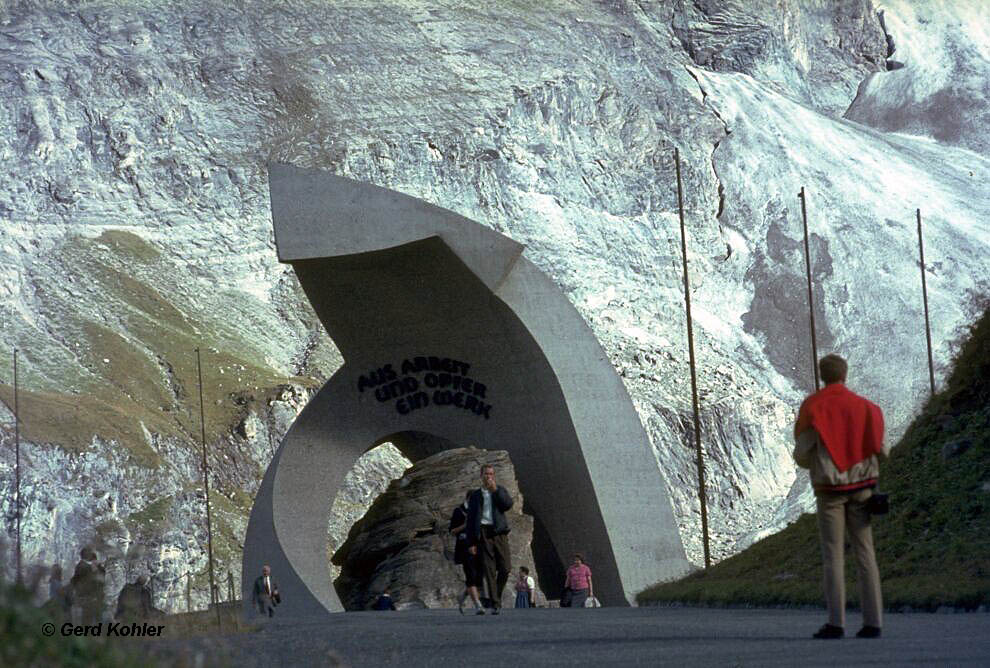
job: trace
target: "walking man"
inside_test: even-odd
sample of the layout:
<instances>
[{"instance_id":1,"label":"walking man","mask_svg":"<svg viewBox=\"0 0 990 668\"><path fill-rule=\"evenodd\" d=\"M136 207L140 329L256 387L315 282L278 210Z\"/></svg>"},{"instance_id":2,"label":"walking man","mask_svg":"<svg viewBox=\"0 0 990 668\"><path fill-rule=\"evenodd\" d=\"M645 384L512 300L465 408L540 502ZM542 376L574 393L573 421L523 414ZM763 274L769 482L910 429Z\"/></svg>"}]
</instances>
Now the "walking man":
<instances>
[{"instance_id":1,"label":"walking man","mask_svg":"<svg viewBox=\"0 0 990 668\"><path fill-rule=\"evenodd\" d=\"M260 614L273 617L275 607L280 601L277 583L271 578L271 567L267 564L263 566L262 575L257 578L254 584L253 593L253 600Z\"/></svg>"},{"instance_id":2,"label":"walking man","mask_svg":"<svg viewBox=\"0 0 990 668\"><path fill-rule=\"evenodd\" d=\"M511 561L508 534L510 530L504 513L512 507L513 500L505 488L496 484L495 468L490 464L486 464L481 467L481 488L471 494L468 507L467 534L470 554L479 556L480 565L493 605L493 614L500 614L502 594L511 570Z\"/></svg>"},{"instance_id":3,"label":"walking man","mask_svg":"<svg viewBox=\"0 0 990 668\"><path fill-rule=\"evenodd\" d=\"M818 362L825 387L802 402L794 432L796 445L793 455L798 466L808 469L816 495L817 515L823 561L824 585L828 621L813 637L821 639L843 638L845 617L844 535L847 531L857 564L857 574L864 625L856 635L860 638L880 638L882 623L882 600L879 573L875 556L868 502L876 485L879 471L878 457L886 457L889 451L883 444L884 420L880 407L846 389L847 362L837 354L828 354Z\"/></svg>"},{"instance_id":4,"label":"walking man","mask_svg":"<svg viewBox=\"0 0 990 668\"><path fill-rule=\"evenodd\" d=\"M470 596L477 614L485 614L479 600L478 588L481 584L478 562L478 555L469 553L467 535L467 520L469 503L472 491L466 491L463 503L455 508L452 513L449 525L449 532L455 536L454 564L461 564L465 577L465 588L458 598L458 608L460 613L464 615L464 602Z\"/></svg>"}]
</instances>

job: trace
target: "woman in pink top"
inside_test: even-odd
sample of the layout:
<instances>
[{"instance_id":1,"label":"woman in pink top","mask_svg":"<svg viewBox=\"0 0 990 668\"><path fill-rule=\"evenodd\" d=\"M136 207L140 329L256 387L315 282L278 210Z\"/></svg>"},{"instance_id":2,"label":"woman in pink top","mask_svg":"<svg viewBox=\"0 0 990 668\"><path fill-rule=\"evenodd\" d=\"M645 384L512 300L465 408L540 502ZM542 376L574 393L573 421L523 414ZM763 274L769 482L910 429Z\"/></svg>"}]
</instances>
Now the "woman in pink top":
<instances>
[{"instance_id":1,"label":"woman in pink top","mask_svg":"<svg viewBox=\"0 0 990 668\"><path fill-rule=\"evenodd\" d=\"M592 573L590 569L584 562L582 554L573 554L573 564L568 568L565 584L565 588L571 589L571 595L570 599L571 607L584 607L585 602L588 598L593 596Z\"/></svg>"}]
</instances>

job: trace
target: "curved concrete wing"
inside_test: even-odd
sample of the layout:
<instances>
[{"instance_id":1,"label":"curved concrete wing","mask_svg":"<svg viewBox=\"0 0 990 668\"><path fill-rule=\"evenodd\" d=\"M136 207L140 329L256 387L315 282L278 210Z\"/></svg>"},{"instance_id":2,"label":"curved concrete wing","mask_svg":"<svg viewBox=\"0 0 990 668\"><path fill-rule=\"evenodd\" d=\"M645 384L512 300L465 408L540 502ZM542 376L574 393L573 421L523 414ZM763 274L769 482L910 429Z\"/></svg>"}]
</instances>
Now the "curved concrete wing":
<instances>
[{"instance_id":1,"label":"curved concrete wing","mask_svg":"<svg viewBox=\"0 0 990 668\"><path fill-rule=\"evenodd\" d=\"M528 511L543 526L556 556L582 551L594 570L596 595L607 605L627 605L645 586L682 575L689 570L671 507L647 437L623 384L588 326L559 289L521 254L521 245L461 216L399 193L314 170L272 164L269 169L274 226L280 260L291 263L313 307L346 361L310 402L287 433L255 499L245 543L242 584L246 603L261 565L270 562L284 598L280 614L342 610L331 583L327 560L327 529L332 501L356 459L375 444L391 439L413 462L446 443L509 451Z\"/></svg>"}]
</instances>

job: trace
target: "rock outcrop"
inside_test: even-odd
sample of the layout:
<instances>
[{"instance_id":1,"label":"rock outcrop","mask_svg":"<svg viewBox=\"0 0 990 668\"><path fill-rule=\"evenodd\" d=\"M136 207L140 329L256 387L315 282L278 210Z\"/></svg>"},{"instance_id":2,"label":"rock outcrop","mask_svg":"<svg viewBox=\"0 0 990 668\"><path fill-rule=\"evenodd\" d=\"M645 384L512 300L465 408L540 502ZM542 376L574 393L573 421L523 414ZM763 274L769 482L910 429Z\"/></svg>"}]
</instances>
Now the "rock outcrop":
<instances>
[{"instance_id":1,"label":"rock outcrop","mask_svg":"<svg viewBox=\"0 0 990 668\"><path fill-rule=\"evenodd\" d=\"M453 563L454 538L447 530L451 513L464 499L465 491L478 488L480 467L484 464L494 464L498 482L509 491L515 502L507 515L511 529L509 537L513 571L503 596L503 605L511 608L514 598L512 588L519 566L525 565L535 574L532 550L533 518L522 512L523 502L511 463L506 452L463 448L445 451L417 462L376 499L364 517L353 525L347 539L332 558L341 571L334 584L346 610L368 609L385 587L389 587L398 606L436 608L455 607L464 586L462 567Z\"/></svg>"}]
</instances>

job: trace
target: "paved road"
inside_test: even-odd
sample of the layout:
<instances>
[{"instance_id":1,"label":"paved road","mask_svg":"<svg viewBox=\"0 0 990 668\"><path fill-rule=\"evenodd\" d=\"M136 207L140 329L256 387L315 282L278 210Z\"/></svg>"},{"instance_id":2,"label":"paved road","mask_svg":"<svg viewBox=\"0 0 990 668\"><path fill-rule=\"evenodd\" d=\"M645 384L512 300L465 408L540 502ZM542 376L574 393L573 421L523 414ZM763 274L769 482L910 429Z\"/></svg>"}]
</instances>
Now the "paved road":
<instances>
[{"instance_id":1,"label":"paved road","mask_svg":"<svg viewBox=\"0 0 990 668\"><path fill-rule=\"evenodd\" d=\"M531 665L660 666L810 666L990 665L990 614L891 614L886 617L883 638L876 640L845 639L837 641L815 641L809 636L823 621L824 612L792 610L726 610L683 608L605 608L594 610L546 609L508 610L498 617L461 616L454 610L344 613L295 624L276 622L257 632L167 643L191 659L200 653L209 665L226 660L231 665L269 667L334 665L365 666L527 666ZM859 615L852 613L848 623L853 634L859 626Z\"/></svg>"}]
</instances>

